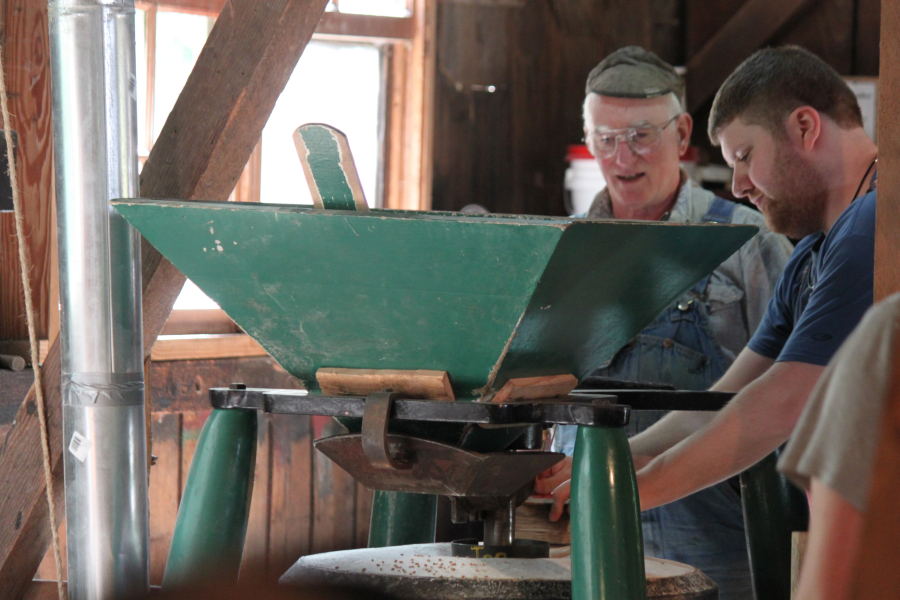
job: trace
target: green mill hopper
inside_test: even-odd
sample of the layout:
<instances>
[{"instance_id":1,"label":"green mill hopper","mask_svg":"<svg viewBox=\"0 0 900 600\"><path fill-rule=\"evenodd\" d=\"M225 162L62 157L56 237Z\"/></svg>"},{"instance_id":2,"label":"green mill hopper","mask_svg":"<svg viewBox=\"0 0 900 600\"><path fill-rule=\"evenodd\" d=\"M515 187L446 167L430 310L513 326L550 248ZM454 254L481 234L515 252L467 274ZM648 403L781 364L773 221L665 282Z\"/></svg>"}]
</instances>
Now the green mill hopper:
<instances>
[{"instance_id":1,"label":"green mill hopper","mask_svg":"<svg viewBox=\"0 0 900 600\"><path fill-rule=\"evenodd\" d=\"M486 399L513 378L567 374L583 379L624 345L665 308L740 247L757 231L755 227L713 224L691 225L649 222L616 222L585 219L381 210L327 210L291 205L144 200L119 200L113 205L139 232L311 391L317 391L316 370L325 367L372 369L422 369L447 371L457 399Z\"/></svg>"}]
</instances>

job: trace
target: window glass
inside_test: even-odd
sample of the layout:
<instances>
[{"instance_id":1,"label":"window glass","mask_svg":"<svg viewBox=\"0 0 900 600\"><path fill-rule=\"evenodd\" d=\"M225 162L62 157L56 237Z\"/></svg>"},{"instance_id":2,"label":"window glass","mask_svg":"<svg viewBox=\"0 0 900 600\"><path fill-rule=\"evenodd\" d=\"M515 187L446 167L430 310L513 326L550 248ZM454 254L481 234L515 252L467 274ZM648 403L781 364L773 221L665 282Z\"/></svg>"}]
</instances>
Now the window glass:
<instances>
[{"instance_id":1,"label":"window glass","mask_svg":"<svg viewBox=\"0 0 900 600\"><path fill-rule=\"evenodd\" d=\"M366 44L350 44L327 42L311 42L307 47L277 103L263 132L262 155L261 202L287 204L312 204L311 198L291 136L298 126L311 122L326 123L339 129L347 135L368 204L375 207L377 200L377 175L379 164L379 99L381 88L380 52L377 46Z\"/></svg>"},{"instance_id":2,"label":"window glass","mask_svg":"<svg viewBox=\"0 0 900 600\"><path fill-rule=\"evenodd\" d=\"M351 13L397 17L406 17L410 15L407 0L340 0L338 4L339 11L345 13Z\"/></svg>"},{"instance_id":3,"label":"window glass","mask_svg":"<svg viewBox=\"0 0 900 600\"><path fill-rule=\"evenodd\" d=\"M206 16L164 11L160 10L156 18L156 57L154 103L154 139L158 136L188 77L212 27L215 19Z\"/></svg>"}]
</instances>

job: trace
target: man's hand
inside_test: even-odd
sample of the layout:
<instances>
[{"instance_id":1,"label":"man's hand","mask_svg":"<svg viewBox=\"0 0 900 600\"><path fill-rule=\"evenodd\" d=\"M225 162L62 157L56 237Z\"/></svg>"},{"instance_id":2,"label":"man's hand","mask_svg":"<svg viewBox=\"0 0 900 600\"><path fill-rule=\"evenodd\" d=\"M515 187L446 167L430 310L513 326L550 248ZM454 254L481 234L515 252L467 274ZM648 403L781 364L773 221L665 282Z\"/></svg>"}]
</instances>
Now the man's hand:
<instances>
[{"instance_id":1,"label":"man's hand","mask_svg":"<svg viewBox=\"0 0 900 600\"><path fill-rule=\"evenodd\" d=\"M555 522L561 517L565 503L569 499L570 491L569 479L571 479L572 457L567 455L564 459L540 474L536 479L534 485L535 493L544 495L553 494L554 502L550 514L550 521Z\"/></svg>"},{"instance_id":2,"label":"man's hand","mask_svg":"<svg viewBox=\"0 0 900 600\"><path fill-rule=\"evenodd\" d=\"M553 495L553 504L549 516L550 522L557 522L562 515L566 502L570 499L571 487L572 456L569 456L542 473L536 478L534 486L535 493L545 495ZM633 456L635 471L639 470L651 461L653 457L645 456Z\"/></svg>"}]
</instances>

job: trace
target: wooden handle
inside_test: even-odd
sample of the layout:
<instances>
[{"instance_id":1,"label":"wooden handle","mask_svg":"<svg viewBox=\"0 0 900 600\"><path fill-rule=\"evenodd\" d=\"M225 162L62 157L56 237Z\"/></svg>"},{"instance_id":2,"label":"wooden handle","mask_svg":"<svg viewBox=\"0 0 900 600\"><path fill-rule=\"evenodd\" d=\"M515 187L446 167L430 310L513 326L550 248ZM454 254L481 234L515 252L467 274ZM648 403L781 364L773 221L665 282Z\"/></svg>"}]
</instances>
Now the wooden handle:
<instances>
[{"instance_id":1,"label":"wooden handle","mask_svg":"<svg viewBox=\"0 0 900 600\"><path fill-rule=\"evenodd\" d=\"M346 135L337 129L328 125L312 123L301 126L293 134L294 141L313 200L316 209L367 211L368 207Z\"/></svg>"}]
</instances>

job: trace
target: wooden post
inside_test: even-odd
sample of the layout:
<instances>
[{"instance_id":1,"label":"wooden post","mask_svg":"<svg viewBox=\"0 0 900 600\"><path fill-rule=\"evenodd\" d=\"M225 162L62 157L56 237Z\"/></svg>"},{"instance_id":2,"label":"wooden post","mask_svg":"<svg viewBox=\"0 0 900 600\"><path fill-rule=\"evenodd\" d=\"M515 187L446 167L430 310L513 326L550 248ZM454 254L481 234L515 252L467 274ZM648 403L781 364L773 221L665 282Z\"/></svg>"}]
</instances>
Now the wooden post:
<instances>
[{"instance_id":1,"label":"wooden post","mask_svg":"<svg viewBox=\"0 0 900 600\"><path fill-rule=\"evenodd\" d=\"M893 349L893 383L885 408L868 504L854 577L853 598L859 600L879 600L900 596L900 578L895 567L900 561L900 546L896 543L900 533L900 512L897 507L897 499L900 494L900 369L900 348L896 343ZM875 301L900 290L900 206L900 84L900 4L884 1L881 5L881 39L878 114L878 198L875 249Z\"/></svg>"},{"instance_id":2,"label":"wooden post","mask_svg":"<svg viewBox=\"0 0 900 600\"><path fill-rule=\"evenodd\" d=\"M229 196L263 130L269 115L325 9L328 0L234 0L225 5L141 173L141 194L148 197L224 200ZM16 415L16 421L0 449L0 600L20 597L47 549L50 537L33 388ZM149 244L142 242L142 261L145 356L149 353L170 312L185 278ZM59 340L55 340L44 363L44 393L51 434L50 443L55 480L54 496L60 505L63 501Z\"/></svg>"}]
</instances>

